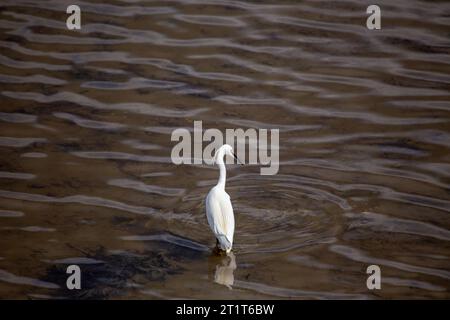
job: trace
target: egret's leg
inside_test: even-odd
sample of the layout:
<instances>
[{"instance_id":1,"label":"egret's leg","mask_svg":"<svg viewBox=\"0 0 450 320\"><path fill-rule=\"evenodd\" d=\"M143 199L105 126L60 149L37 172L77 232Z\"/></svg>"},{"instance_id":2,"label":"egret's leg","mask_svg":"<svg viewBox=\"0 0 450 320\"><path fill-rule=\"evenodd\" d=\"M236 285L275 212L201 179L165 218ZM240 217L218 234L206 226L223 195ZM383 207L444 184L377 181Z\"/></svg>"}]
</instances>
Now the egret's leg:
<instances>
[{"instance_id":1,"label":"egret's leg","mask_svg":"<svg viewBox=\"0 0 450 320\"><path fill-rule=\"evenodd\" d=\"M221 256L226 252L222 250L220 246L220 244L217 238L216 239L216 245L214 249L213 250L213 251L216 255Z\"/></svg>"}]
</instances>

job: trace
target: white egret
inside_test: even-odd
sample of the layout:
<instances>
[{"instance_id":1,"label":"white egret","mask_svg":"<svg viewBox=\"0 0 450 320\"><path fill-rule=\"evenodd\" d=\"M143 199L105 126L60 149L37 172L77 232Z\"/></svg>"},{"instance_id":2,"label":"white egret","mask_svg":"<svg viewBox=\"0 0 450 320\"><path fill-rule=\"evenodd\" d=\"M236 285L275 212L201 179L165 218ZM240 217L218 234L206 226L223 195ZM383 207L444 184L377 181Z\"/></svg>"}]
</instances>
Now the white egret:
<instances>
[{"instance_id":1,"label":"white egret","mask_svg":"<svg viewBox=\"0 0 450 320\"><path fill-rule=\"evenodd\" d=\"M239 163L239 161L233 152L233 148L226 143L217 150L214 157L214 161L218 166L220 170L220 175L217 185L210 190L206 198L206 212L208 223L216 238L218 248L224 251L228 254L232 249L235 224L233 209L229 195L225 192L226 174L226 169L224 161L224 157L227 155L234 157Z\"/></svg>"}]
</instances>

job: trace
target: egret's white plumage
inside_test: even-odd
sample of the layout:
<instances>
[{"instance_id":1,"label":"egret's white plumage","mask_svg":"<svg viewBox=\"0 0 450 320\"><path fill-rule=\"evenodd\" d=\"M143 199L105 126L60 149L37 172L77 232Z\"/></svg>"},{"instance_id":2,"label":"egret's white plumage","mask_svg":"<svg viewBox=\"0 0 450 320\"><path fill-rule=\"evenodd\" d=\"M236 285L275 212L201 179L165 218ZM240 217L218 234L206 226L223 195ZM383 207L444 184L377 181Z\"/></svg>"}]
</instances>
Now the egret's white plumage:
<instances>
[{"instance_id":1,"label":"egret's white plumage","mask_svg":"<svg viewBox=\"0 0 450 320\"><path fill-rule=\"evenodd\" d=\"M208 222L218 242L219 248L229 253L232 248L235 225L233 209L229 195L225 192L226 174L226 169L224 161L225 154L236 158L230 145L225 144L216 151L215 158L215 162L218 166L220 170L220 175L217 185L211 189L206 198L206 213Z\"/></svg>"}]
</instances>

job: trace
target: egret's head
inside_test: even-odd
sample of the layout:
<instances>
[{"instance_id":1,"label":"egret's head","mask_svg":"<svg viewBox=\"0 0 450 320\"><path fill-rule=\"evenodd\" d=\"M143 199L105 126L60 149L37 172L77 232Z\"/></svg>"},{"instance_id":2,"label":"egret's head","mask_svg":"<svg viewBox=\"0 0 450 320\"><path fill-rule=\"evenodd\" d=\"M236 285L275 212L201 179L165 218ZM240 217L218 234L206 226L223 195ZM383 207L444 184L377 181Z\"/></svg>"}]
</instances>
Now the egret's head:
<instances>
[{"instance_id":1,"label":"egret's head","mask_svg":"<svg viewBox=\"0 0 450 320\"><path fill-rule=\"evenodd\" d=\"M229 144L225 144L220 148L219 149L219 150L222 149L225 155L230 155L228 156L234 157L234 152L232 146L228 145Z\"/></svg>"},{"instance_id":2,"label":"egret's head","mask_svg":"<svg viewBox=\"0 0 450 320\"><path fill-rule=\"evenodd\" d=\"M216 152L214 158L214 163L217 163L219 157L224 157L222 156L228 155L232 157L237 160L237 162L241 164L241 163L235 154L233 150L233 147L227 144L223 144Z\"/></svg>"}]
</instances>

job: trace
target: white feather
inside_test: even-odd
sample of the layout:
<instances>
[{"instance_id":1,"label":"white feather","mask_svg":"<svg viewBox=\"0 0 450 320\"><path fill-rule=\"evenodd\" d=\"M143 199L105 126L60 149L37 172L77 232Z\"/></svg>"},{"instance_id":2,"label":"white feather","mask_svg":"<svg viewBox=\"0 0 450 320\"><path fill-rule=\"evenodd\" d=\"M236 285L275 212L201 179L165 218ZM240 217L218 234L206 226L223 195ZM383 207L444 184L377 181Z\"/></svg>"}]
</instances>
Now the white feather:
<instances>
[{"instance_id":1,"label":"white feather","mask_svg":"<svg viewBox=\"0 0 450 320\"><path fill-rule=\"evenodd\" d=\"M206 214L209 225L219 243L220 248L228 253L231 251L233 244L233 240L235 225L234 214L233 209L229 195L225 192L226 174L225 164L223 159L226 154L233 156L233 151L231 146L227 145L224 145L218 149L214 157L214 161L220 169L220 176L217 185L211 189L206 198Z\"/></svg>"},{"instance_id":2,"label":"white feather","mask_svg":"<svg viewBox=\"0 0 450 320\"><path fill-rule=\"evenodd\" d=\"M235 227L234 214L229 195L224 190L217 187L214 187L208 194L206 201L206 210L208 222L214 234L219 242L221 249L227 251L231 250L233 243L234 229Z\"/></svg>"}]
</instances>

